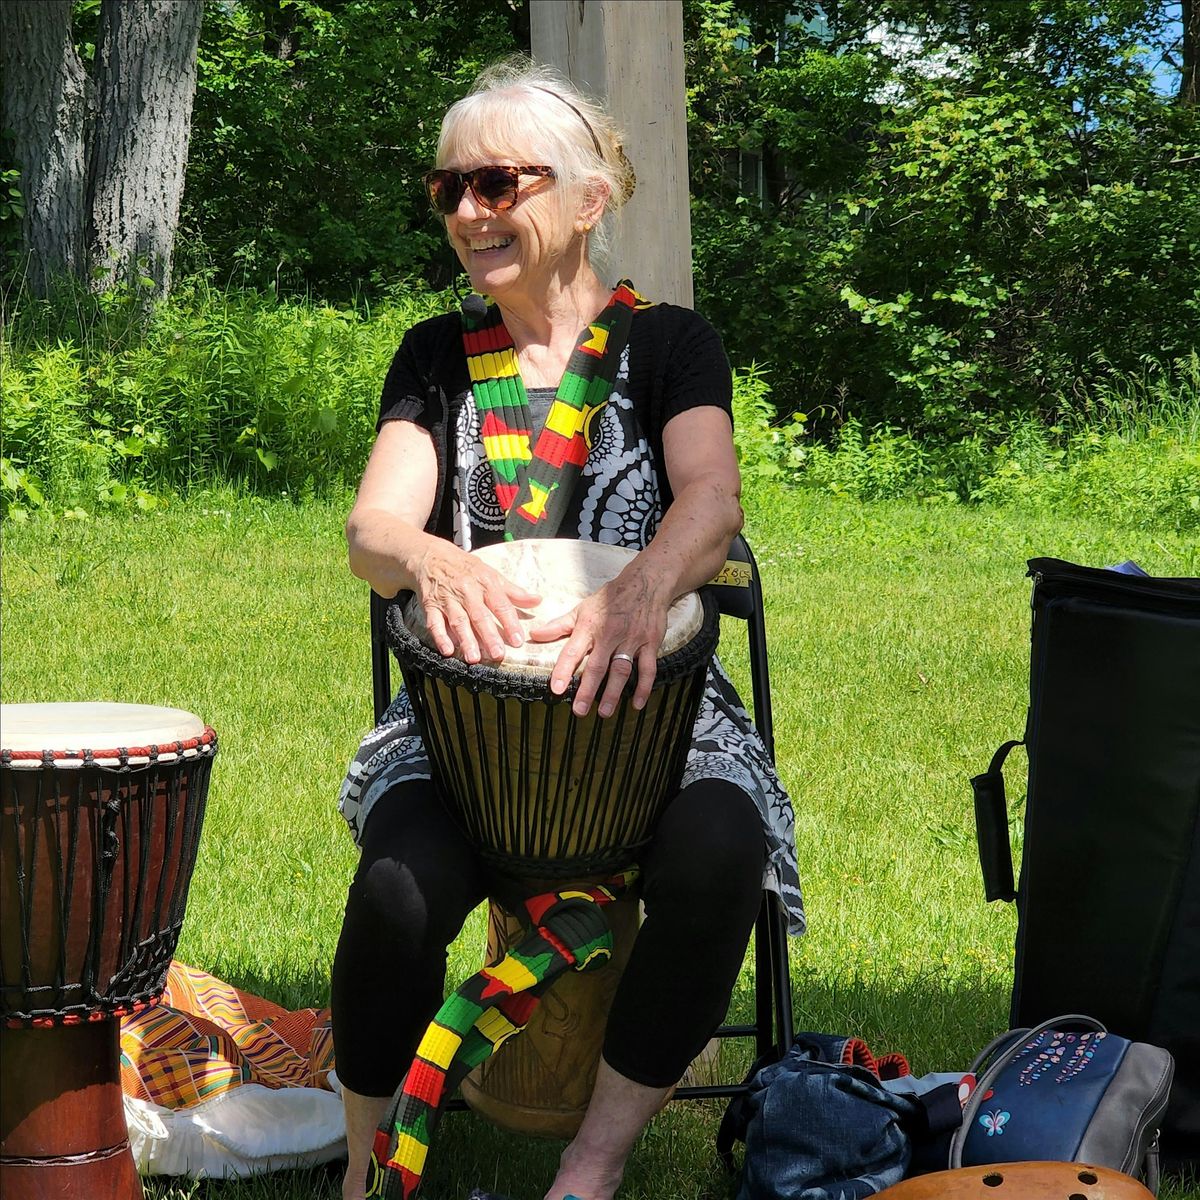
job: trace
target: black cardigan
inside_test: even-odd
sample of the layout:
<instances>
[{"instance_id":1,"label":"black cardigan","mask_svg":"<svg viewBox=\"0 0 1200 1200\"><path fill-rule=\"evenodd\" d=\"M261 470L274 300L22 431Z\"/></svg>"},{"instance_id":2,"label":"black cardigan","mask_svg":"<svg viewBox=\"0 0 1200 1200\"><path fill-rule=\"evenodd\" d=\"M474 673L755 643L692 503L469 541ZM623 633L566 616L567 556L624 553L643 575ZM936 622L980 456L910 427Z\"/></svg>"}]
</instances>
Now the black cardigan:
<instances>
[{"instance_id":1,"label":"black cardigan","mask_svg":"<svg viewBox=\"0 0 1200 1200\"><path fill-rule=\"evenodd\" d=\"M647 437L655 463L664 511L673 500L662 450L662 429L670 418L690 408L709 405L722 408L732 417L732 388L729 364L717 333L707 321L692 310L668 304L659 304L635 312L630 331L628 392ZM390 420L411 420L429 431L436 447L438 475L437 493L426 531L451 540L453 527L448 485L450 439L462 404L470 401L470 382L463 345L460 314L452 312L419 323L407 332L393 359L383 386L378 427Z\"/></svg>"}]
</instances>

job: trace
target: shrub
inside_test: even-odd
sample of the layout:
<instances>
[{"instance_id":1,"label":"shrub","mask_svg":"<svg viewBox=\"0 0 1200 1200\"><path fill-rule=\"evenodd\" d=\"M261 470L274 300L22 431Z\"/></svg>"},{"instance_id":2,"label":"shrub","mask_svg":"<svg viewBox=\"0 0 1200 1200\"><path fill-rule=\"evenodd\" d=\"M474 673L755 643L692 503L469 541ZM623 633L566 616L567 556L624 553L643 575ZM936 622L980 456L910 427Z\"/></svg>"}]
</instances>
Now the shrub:
<instances>
[{"instance_id":1,"label":"shrub","mask_svg":"<svg viewBox=\"0 0 1200 1200\"><path fill-rule=\"evenodd\" d=\"M291 494L321 493L356 483L373 440L381 380L405 328L445 306L436 294L402 291L373 307L334 307L247 291L218 292L202 286L181 289L141 327L114 316L112 296L93 301L77 296L75 307L38 305L17 314L5 352L0 420L4 431L4 495L6 504L64 507L140 503L172 490L224 483Z\"/></svg>"},{"instance_id":2,"label":"shrub","mask_svg":"<svg viewBox=\"0 0 1200 1200\"><path fill-rule=\"evenodd\" d=\"M779 476L793 484L863 501L905 498L1085 512L1129 527L1200 532L1200 356L1192 354L1163 369L1151 364L1135 375L1114 374L1097 384L1092 393L1075 397L1076 415L1054 426L1031 416L1014 418L1001 425L954 440L940 440L881 423L868 427L854 416L842 419L831 440L813 436L805 419L771 419L770 386L762 368L735 375L735 417L750 427L735 434L747 479Z\"/></svg>"},{"instance_id":3,"label":"shrub","mask_svg":"<svg viewBox=\"0 0 1200 1200\"><path fill-rule=\"evenodd\" d=\"M1200 107L1172 102L1146 67L1145 47L1161 34L1161 7L1101 1L1068 9L1031 0L978 3L978 19L964 22L955 5L922 12L915 62L905 65L865 27L880 18L871 5L821 6L821 20L796 21L795 5L751 5L740 29L734 6L722 0L688 0L689 124L697 304L721 330L734 361L771 362L778 412L802 411L829 433L849 411L862 420L865 440L877 426L905 430L944 445L976 442L990 449L1022 416L1057 422L1063 401L1106 377L1117 387L1148 357L1163 365L1195 348L1200 311L1194 263L1200 240ZM962 493L979 455L969 446L953 467L955 490Z\"/></svg>"},{"instance_id":4,"label":"shrub","mask_svg":"<svg viewBox=\"0 0 1200 1200\"><path fill-rule=\"evenodd\" d=\"M787 454L785 435L775 425L775 411L770 399L771 389L766 370L751 362L750 366L733 371L733 406L734 440L743 481L748 484L761 479L776 479L783 475Z\"/></svg>"},{"instance_id":5,"label":"shrub","mask_svg":"<svg viewBox=\"0 0 1200 1200\"><path fill-rule=\"evenodd\" d=\"M374 437L380 383L405 328L449 305L449 297L420 290L398 291L380 304L338 307L192 283L144 320L137 296L66 294L48 302L21 303L9 328L0 380L0 495L5 511L19 515L43 506L58 512L113 507L151 508L175 490L221 487L302 497L336 492L356 485ZM1053 425L1031 414L976 422L959 436L935 436L893 423L869 422L840 409L832 410L833 434L815 433L806 413L776 418L773 371L754 363L733 373L734 439L747 488L771 480L865 501L901 498L1080 510L1143 527L1200 531L1200 356L1193 352L1164 367L1149 359L1131 373L1097 361L1094 383L1055 405L1066 415Z\"/></svg>"}]
</instances>

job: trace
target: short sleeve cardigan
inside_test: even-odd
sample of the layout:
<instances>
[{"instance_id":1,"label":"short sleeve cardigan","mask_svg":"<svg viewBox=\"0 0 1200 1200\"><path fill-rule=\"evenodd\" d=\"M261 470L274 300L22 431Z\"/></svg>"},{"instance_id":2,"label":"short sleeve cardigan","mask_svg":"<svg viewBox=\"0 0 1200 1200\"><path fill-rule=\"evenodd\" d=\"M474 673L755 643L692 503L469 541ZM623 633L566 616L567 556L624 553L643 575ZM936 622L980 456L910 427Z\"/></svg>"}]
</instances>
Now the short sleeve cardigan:
<instances>
[{"instance_id":1,"label":"short sleeve cardigan","mask_svg":"<svg viewBox=\"0 0 1200 1200\"><path fill-rule=\"evenodd\" d=\"M673 416L695 407L716 406L732 416L732 388L729 364L717 333L707 321L692 310L669 304L658 304L634 313L630 332L628 390L653 454L664 511L672 499L663 453L662 429ZM462 404L472 402L459 313L453 312L421 322L408 331L394 357L383 386L378 427L390 420L410 420L429 431L434 441L438 470L437 497L426 531L451 539L452 517L448 494L450 434Z\"/></svg>"}]
</instances>

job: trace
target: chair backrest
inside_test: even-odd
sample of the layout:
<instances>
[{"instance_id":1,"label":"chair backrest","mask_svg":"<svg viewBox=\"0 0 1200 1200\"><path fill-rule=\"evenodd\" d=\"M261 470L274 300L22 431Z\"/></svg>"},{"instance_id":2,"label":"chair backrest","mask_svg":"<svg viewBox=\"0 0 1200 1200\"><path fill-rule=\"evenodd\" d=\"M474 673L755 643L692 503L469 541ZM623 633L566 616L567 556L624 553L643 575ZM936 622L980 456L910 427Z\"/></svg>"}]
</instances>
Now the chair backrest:
<instances>
[{"instance_id":1,"label":"chair backrest","mask_svg":"<svg viewBox=\"0 0 1200 1200\"><path fill-rule=\"evenodd\" d=\"M747 621L753 705L755 724L770 755L774 760L774 742L762 591L756 561L746 539L740 534L735 537L722 570L706 588L715 596L721 614ZM372 591L370 599L372 673L375 723L379 722L392 698L391 679L391 660L386 638L386 614L390 602Z\"/></svg>"}]
</instances>

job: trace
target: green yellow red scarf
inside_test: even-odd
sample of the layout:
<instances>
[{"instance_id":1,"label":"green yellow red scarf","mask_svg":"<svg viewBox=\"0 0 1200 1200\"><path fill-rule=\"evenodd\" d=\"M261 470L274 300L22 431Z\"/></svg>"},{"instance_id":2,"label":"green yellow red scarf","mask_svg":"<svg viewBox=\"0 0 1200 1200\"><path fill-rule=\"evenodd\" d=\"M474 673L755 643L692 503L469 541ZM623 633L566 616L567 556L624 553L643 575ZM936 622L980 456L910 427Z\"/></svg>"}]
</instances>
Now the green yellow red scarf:
<instances>
[{"instance_id":1,"label":"green yellow red scarf","mask_svg":"<svg viewBox=\"0 0 1200 1200\"><path fill-rule=\"evenodd\" d=\"M586 462L596 418L609 399L628 337L634 310L651 306L625 279L618 284L604 310L581 332L538 438L531 451L531 416L526 392L519 373L516 352L498 306L492 301L481 315L463 310L463 340L485 452L494 472L497 499L506 518L505 541L529 537L553 537L557 533L580 472Z\"/></svg>"},{"instance_id":2,"label":"green yellow red scarf","mask_svg":"<svg viewBox=\"0 0 1200 1200\"><path fill-rule=\"evenodd\" d=\"M413 1062L376 1132L365 1184L365 1195L373 1200L413 1200L419 1190L431 1142L445 1102L469 1071L483 1062L494 1050L525 1027L550 983L568 969L585 971L602 966L612 957L613 936L601 908L626 894L638 878L637 868L630 868L598 884L539 894L523 902L531 932L518 946L510 949L499 963L476 973L446 999L423 1036Z\"/></svg>"}]
</instances>

